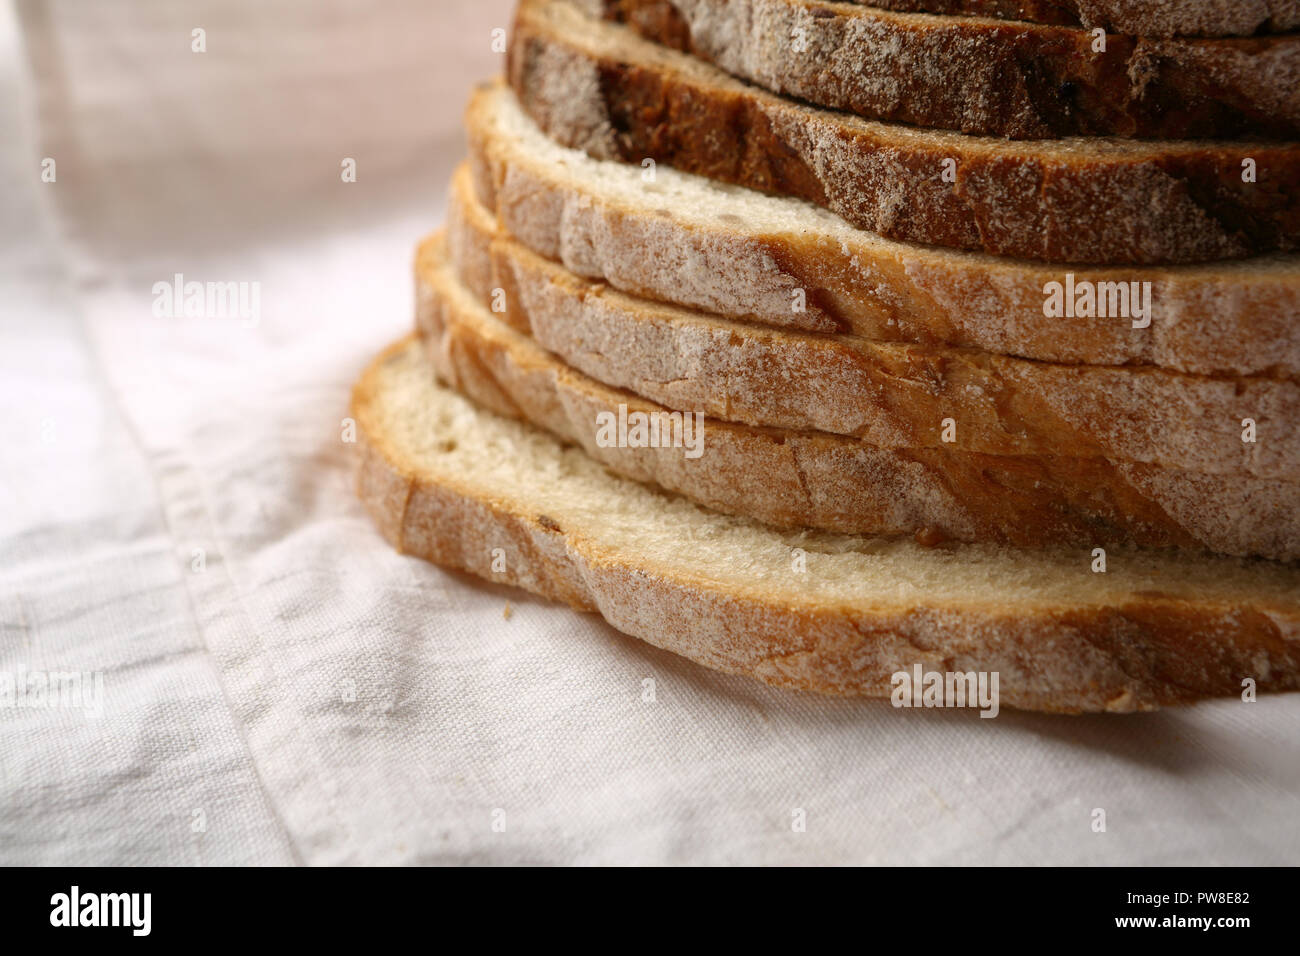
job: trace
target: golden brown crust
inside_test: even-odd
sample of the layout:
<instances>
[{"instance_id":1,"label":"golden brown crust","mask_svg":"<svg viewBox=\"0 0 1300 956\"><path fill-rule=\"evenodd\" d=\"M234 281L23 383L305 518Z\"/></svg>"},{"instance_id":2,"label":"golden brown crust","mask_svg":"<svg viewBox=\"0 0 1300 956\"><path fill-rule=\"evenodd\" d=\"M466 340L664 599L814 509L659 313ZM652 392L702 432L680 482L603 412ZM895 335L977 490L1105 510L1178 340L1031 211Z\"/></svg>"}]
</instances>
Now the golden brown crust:
<instances>
[{"instance_id":1,"label":"golden brown crust","mask_svg":"<svg viewBox=\"0 0 1300 956\"><path fill-rule=\"evenodd\" d=\"M610 447L599 440L597 425L602 414L618 416L620 406L652 416L665 408L596 382L571 369L486 312L451 276L418 286L417 317L441 380L495 413L526 421L577 445L621 475L660 486L713 509L788 528L813 528L853 534L906 534L930 530L957 541L995 541L1028 547L1062 543L1091 547L1122 545L1204 548L1225 554L1256 555L1286 560L1300 556L1300 516L1296 512L1297 486L1291 482L1247 476L1205 475L1141 464L1081 458L989 455L943 447L890 449L838 435L703 421L703 456L689 458L682 447Z\"/></svg>"},{"instance_id":2,"label":"golden brown crust","mask_svg":"<svg viewBox=\"0 0 1300 956\"><path fill-rule=\"evenodd\" d=\"M487 306L500 305L502 319L585 375L672 408L699 410L712 417L746 424L847 434L881 447L940 447L944 420L952 419L959 449L995 455L1052 455L1133 461L1203 472L1294 479L1300 472L1300 387L1290 382L1256 378L1215 379L1160 370L1056 365L962 350L882 344L851 337L777 331L639 300L572 274L498 231L491 215L478 204L464 170L456 176L449 209L446 249L462 283ZM441 265L442 245L436 237L425 241L417 256L417 281L431 286ZM1255 421L1255 442L1242 442L1242 421Z\"/></svg>"},{"instance_id":3,"label":"golden brown crust","mask_svg":"<svg viewBox=\"0 0 1300 956\"><path fill-rule=\"evenodd\" d=\"M528 503L426 468L383 428L383 365L414 352L409 339L389 349L367 371L354 389L352 413L358 423L359 495L387 539L407 553L601 613L617 629L717 670L750 675L770 684L836 694L889 696L891 675L921 662L929 670L998 672L1003 706L1053 712L1146 710L1205 697L1240 695L1244 678L1256 680L1262 692L1300 688L1300 609L1294 604L1255 605L1248 593L1234 601L1137 591L1107 607L1068 603L1039 607L999 603L995 593L967 606L930 606L923 600L905 608L867 600L845 605L793 600L785 593L700 585L687 566L667 568L624 546L601 540L568 520L543 522ZM491 573L489 542L508 541L513 558L500 573ZM1035 560L1031 552L1023 558L1029 575Z\"/></svg>"},{"instance_id":4,"label":"golden brown crust","mask_svg":"<svg viewBox=\"0 0 1300 956\"><path fill-rule=\"evenodd\" d=\"M555 140L598 157L640 164L646 158L713 179L776 194L794 196L830 209L853 225L896 239L1052 262L1138 264L1201 262L1300 249L1300 148L1290 144L1165 142L1157 144L1080 139L1009 145L1002 141L875 122L806 106L740 83L713 67L638 38L628 29L595 21L560 0L523 0L517 14L507 62L509 80L526 112ZM1254 162L1254 182L1246 182L1242 170L1245 162Z\"/></svg>"},{"instance_id":5,"label":"golden brown crust","mask_svg":"<svg viewBox=\"0 0 1300 956\"><path fill-rule=\"evenodd\" d=\"M816 0L580 0L586 11L623 23L650 40L699 56L739 77L779 93L875 119L1017 139L1042 139L1076 135L1177 139L1300 139L1300 36L1274 36L1220 40L1143 38L1116 34L1100 38L1085 29L968 18L918 17L857 5Z\"/></svg>"}]
</instances>

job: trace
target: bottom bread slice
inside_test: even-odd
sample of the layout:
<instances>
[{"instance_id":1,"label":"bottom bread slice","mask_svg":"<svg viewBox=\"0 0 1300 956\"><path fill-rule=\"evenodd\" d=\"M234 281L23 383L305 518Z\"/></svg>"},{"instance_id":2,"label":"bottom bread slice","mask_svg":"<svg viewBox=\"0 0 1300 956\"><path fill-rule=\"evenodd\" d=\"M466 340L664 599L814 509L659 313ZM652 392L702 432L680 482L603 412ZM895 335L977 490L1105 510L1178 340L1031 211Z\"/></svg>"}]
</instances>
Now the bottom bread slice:
<instances>
[{"instance_id":1,"label":"bottom bread slice","mask_svg":"<svg viewBox=\"0 0 1300 956\"><path fill-rule=\"evenodd\" d=\"M1130 462L1048 455L989 455L950 445L927 448L888 448L851 437L815 431L752 426L676 412L583 375L492 314L457 278L441 238L421 246L417 286L417 323L428 339L434 365L442 380L491 410L527 421L577 445L624 476L651 483L709 507L784 527L872 534L919 533L929 539L992 540L1018 545L1071 544L1087 549L1117 545L1202 547L1219 553L1287 559L1300 556L1300 486L1286 480L1209 474ZM664 435L644 432L657 424Z\"/></svg>"},{"instance_id":2,"label":"bottom bread slice","mask_svg":"<svg viewBox=\"0 0 1300 956\"><path fill-rule=\"evenodd\" d=\"M1088 554L1068 549L1024 550L992 545L921 546L913 540L786 532L714 512L611 474L583 452L527 425L497 416L438 385L420 343L410 338L390 347L368 368L354 389L352 404L359 454L358 493L382 533L398 550L592 611L625 633L719 670L750 675L771 684L839 694L892 695L897 674L987 675L1002 706L1058 712L1143 710L1204 697L1243 695L1243 686L1276 692L1300 687L1300 568L1274 563L1176 552L1115 551L1100 574Z\"/></svg>"}]
</instances>

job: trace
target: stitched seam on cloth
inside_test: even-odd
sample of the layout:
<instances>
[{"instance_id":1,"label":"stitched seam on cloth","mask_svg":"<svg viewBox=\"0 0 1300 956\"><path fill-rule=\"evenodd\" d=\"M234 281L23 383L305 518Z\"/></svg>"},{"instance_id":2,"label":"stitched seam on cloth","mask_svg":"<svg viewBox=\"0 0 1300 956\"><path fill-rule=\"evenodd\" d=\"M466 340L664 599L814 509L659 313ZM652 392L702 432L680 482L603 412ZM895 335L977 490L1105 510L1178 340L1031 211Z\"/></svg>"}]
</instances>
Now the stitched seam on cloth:
<instances>
[{"instance_id":1,"label":"stitched seam on cloth","mask_svg":"<svg viewBox=\"0 0 1300 956\"><path fill-rule=\"evenodd\" d=\"M204 537L215 545L227 586L227 598L233 599L244 633L253 634L257 631L250 625L254 615L250 614L243 590L236 581L227 556L228 552L218 526L214 520L206 483L198 470L190 470L188 475L197 490L203 515L207 520L209 531ZM302 724L297 708L291 708L298 739L307 742L307 748L316 770L316 779L322 782L329 781L328 794L318 791L318 796L328 796L324 803L330 818L337 828L337 832L346 836L350 829L343 818L336 813L337 789L314 744L315 738ZM272 655L264 644L259 642L256 646L257 655L265 665L270 681L278 687L281 683ZM307 863L291 837L290 846L296 862L302 865ZM277 804L275 811L287 834L290 832L281 815ZM258 780L269 791L259 767ZM256 767L256 760L250 744L250 757ZM241 719L240 724L242 737L244 725Z\"/></svg>"},{"instance_id":2,"label":"stitched seam on cloth","mask_svg":"<svg viewBox=\"0 0 1300 956\"><path fill-rule=\"evenodd\" d=\"M98 283L104 277L98 268L77 268L69 250L77 241L67 233L65 215L57 203L44 209L52 234L52 252L69 284L84 347L89 360L88 381L96 384L111 404L126 436L146 466L154 486L153 498L163 528L174 549L179 544L169 512L169 501L163 490L154 456L150 454L136 423L128 411L105 361L96 333L87 317L84 305L85 289ZM190 584L187 579L183 584L195 636L199 644L196 649L207 657L232 726L237 734L248 768L256 782L269 818L283 835L284 843L296 865L304 865L304 860L267 784L248 739L243 721L232 700L223 669L219 666L202 623ZM64 72L61 64L52 64L47 72L50 76L61 77ZM80 153L80 144L74 141L66 144L72 154ZM97 257L88 254L86 261L97 262Z\"/></svg>"},{"instance_id":3,"label":"stitched seam on cloth","mask_svg":"<svg viewBox=\"0 0 1300 956\"><path fill-rule=\"evenodd\" d=\"M59 203L44 206L43 213L52 228L52 251L69 283L91 371L89 378L96 382L111 403L126 435L147 467L154 486L154 499L161 522L174 548L179 543L168 506L173 503L164 492L155 458L150 452L118 389L103 355L96 332L84 309L85 289L104 277L99 267L78 269L70 252L77 244L75 233L70 235L67 229L69 217ZM284 843L295 865L304 865L304 859L267 783L247 735L245 723L233 700L224 671L208 640L190 580L184 580L184 589L198 647L207 657L218 689L269 818L283 835ZM54 87L53 97L59 101L55 111L69 116L74 114L64 82L67 70L55 45L37 51L46 64L44 70L34 63L33 72L43 72L45 82ZM81 142L74 137L58 145L64 155L76 156L83 152ZM38 3L18 12L30 18L46 18L47 12ZM44 29L35 32L38 36L53 37L54 30L43 22ZM42 124L37 134L41 141L48 141L48 131ZM99 257L88 253L84 258L86 262L99 263ZM204 511L212 518L204 496Z\"/></svg>"},{"instance_id":4,"label":"stitched seam on cloth","mask_svg":"<svg viewBox=\"0 0 1300 956\"><path fill-rule=\"evenodd\" d=\"M225 673L211 647L190 581L186 578L183 585L195 633L211 665L215 679L233 726L237 732L250 769L261 791L268 812L280 830L295 864L305 865L304 859L264 777L246 733L244 721L231 696ZM129 414L106 368L95 337L82 313L80 318L95 373L114 405L124 430L146 463L153 483L159 516L174 547L179 544L168 506L169 498L164 492L155 456L149 453L134 421ZM204 495L203 509L206 516L211 517Z\"/></svg>"}]
</instances>

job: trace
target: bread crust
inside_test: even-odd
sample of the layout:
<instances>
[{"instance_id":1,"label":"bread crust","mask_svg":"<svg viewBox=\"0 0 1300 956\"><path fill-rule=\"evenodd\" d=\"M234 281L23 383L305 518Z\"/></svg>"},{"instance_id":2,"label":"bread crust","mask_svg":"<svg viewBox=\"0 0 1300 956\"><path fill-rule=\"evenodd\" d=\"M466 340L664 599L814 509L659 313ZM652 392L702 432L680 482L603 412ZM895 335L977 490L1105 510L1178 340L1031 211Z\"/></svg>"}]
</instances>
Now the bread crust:
<instances>
[{"instance_id":1,"label":"bread crust","mask_svg":"<svg viewBox=\"0 0 1300 956\"><path fill-rule=\"evenodd\" d=\"M855 3L894 11L998 18L1061 25L1076 25L1141 36L1247 36L1258 33L1279 33L1300 28L1300 3L1295 0L1137 0L868 0L849 0Z\"/></svg>"},{"instance_id":2,"label":"bread crust","mask_svg":"<svg viewBox=\"0 0 1300 956\"><path fill-rule=\"evenodd\" d=\"M857 227L896 239L1044 261L1101 264L1157 264L1201 262L1300 249L1300 145L1075 139L1023 144L877 122L804 105L742 83L703 62L641 39L626 28L594 20L562 0L521 0L506 61L509 79L526 112L555 140L596 157L640 164L647 159L727 183L800 198L825 207ZM1244 182L1243 163L1254 163L1254 182Z\"/></svg>"},{"instance_id":3,"label":"bread crust","mask_svg":"<svg viewBox=\"0 0 1300 956\"><path fill-rule=\"evenodd\" d=\"M517 109L510 91L489 84L475 92L467 112L471 169L478 198L522 244L578 274L643 298L677 304L728 317L806 331L850 333L874 340L953 346L1066 364L1154 365L1190 373L1225 376L1260 375L1296 380L1300 375L1300 261L1292 256L1213 265L1141 269L1066 267L959 252L885 240L865 231L824 222L832 217L793 201L754 196L766 207L795 210L791 226L773 226L730 212L724 195L715 197L716 213L659 209L657 188L624 165L526 148L496 126L500 114ZM1069 276L1090 285L1139 280L1150 282L1155 315L1146 329L1112 318L1044 318L1044 288ZM598 173L618 180L614 190L594 186ZM803 292L805 310L792 310L793 297Z\"/></svg>"},{"instance_id":4,"label":"bread crust","mask_svg":"<svg viewBox=\"0 0 1300 956\"><path fill-rule=\"evenodd\" d=\"M962 449L995 455L1052 455L1132 461L1211 473L1249 475L1295 480L1300 470L1300 385L1266 378L1217 379L1152 369L1054 365L966 350L875 343L854 337L777 331L637 299L578 276L537 255L497 228L494 217L476 201L467 167L454 176L445 247L462 283L489 307L500 305L502 319L574 368L607 385L628 390L667 407L702 411L710 417L753 425L823 431L852 436L881 447L941 447L942 423L951 418ZM417 252L417 281L431 286L441 265L442 243L433 236ZM1242 441L1244 419L1255 422L1255 442Z\"/></svg>"},{"instance_id":5,"label":"bread crust","mask_svg":"<svg viewBox=\"0 0 1300 956\"><path fill-rule=\"evenodd\" d=\"M692 460L681 447L638 448L603 445L596 429L601 415L639 412L649 416L668 411L662 406L599 383L575 371L490 314L445 266L436 281L417 283L417 322L427 339L433 364L443 381L492 412L542 427L628 478L651 483L710 508L785 528L811 528L853 534L917 534L932 540L991 541L1031 547L1062 543L1092 548L1121 545L1203 548L1220 553L1290 560L1300 556L1300 485L1275 479L1201 474L1136 463L1046 456L998 456L966 451L952 445L930 448L882 448L857 439L820 432L756 427L704 418L704 454Z\"/></svg>"},{"instance_id":6,"label":"bread crust","mask_svg":"<svg viewBox=\"0 0 1300 956\"><path fill-rule=\"evenodd\" d=\"M419 363L420 351L411 339L393 345L371 365L354 388L351 412L358 424L358 494L379 529L399 551L599 613L618 630L719 671L748 675L772 685L843 695L889 696L891 674L922 662L929 670L998 672L1002 706L1059 713L1142 711L1212 696L1240 696L1244 678L1256 680L1262 692L1300 688L1300 603L1246 593L1236 598L1182 592L1174 565L1170 590L1136 588L1103 605L1081 601L1029 604L993 590L967 602L893 601L864 584L861 599L831 602L790 590L720 582L721 570L693 568L688 550L670 564L587 531L579 515L545 516L530 501L463 480L454 470L435 470L384 428L385 367L397 362ZM509 551L504 568L493 569L492 547ZM809 555L808 574L818 575L818 554ZM1024 555L1025 574L1033 577L1033 553ZM627 501L628 513L639 513L636 501ZM627 492L610 492L610 504Z\"/></svg>"},{"instance_id":7,"label":"bread crust","mask_svg":"<svg viewBox=\"0 0 1300 956\"><path fill-rule=\"evenodd\" d=\"M1270 36L1221 40L1145 38L1114 34L1100 38L1084 29L972 18L920 16L821 0L578 0L588 13L626 24L643 37L706 59L733 75L782 94L875 119L1015 139L1046 139L1067 136L1110 136L1173 139L1300 139L1300 36Z\"/></svg>"}]
</instances>

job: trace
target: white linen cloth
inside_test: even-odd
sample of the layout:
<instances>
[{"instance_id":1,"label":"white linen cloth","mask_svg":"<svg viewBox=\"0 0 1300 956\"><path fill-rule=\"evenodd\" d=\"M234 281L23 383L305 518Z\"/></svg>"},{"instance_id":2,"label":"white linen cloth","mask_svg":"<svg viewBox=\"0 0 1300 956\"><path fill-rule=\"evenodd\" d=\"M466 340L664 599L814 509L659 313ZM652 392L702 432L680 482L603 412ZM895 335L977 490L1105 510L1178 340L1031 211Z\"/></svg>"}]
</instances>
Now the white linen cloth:
<instances>
[{"instance_id":1,"label":"white linen cloth","mask_svg":"<svg viewBox=\"0 0 1300 956\"><path fill-rule=\"evenodd\" d=\"M410 328L412 246L440 222L446 178L464 150L458 120L471 83L500 69L490 30L509 25L508 1L34 0L0 8L3 77L0 320L0 672L99 674L100 708L0 706L0 863L195 864L588 863L1293 863L1300 847L1300 696L1220 703L1144 716L1067 718L1013 713L982 721L974 711L895 711L886 702L822 699L713 673L614 632L597 619L395 555L361 513L340 428L352 382L374 352ZM259 282L260 321L154 316L154 283L185 280ZM357 182L342 182L343 159L356 159ZM1106 833L1092 832L1095 807L1106 810ZM55 159L55 182L41 181L43 158ZM206 52L192 52L193 29L205 30ZM656 680L656 701L643 701L643 679Z\"/></svg>"}]
</instances>

